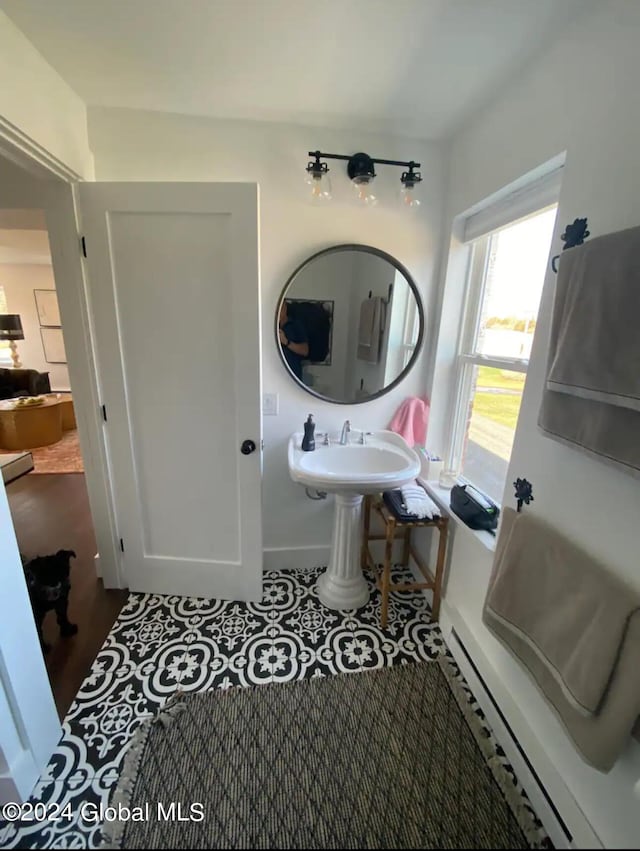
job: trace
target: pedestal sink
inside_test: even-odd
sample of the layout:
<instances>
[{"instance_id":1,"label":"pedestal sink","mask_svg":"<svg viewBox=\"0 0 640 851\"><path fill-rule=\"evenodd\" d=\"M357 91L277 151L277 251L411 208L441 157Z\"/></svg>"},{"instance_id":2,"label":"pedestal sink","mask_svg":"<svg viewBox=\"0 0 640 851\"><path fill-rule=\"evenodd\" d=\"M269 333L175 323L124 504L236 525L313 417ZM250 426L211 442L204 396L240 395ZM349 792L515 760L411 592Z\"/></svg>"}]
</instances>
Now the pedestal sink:
<instances>
[{"instance_id":1,"label":"pedestal sink","mask_svg":"<svg viewBox=\"0 0 640 851\"><path fill-rule=\"evenodd\" d=\"M415 479L420 470L420 459L414 450L398 435L390 431L380 430L367 435L365 444L358 443L356 438L344 446L334 441L329 447L316 442L316 449L310 453L301 450L302 433L295 433L290 437L288 449L288 462L291 478L302 485L335 494L335 512L330 559L327 570L320 578L318 584L319 598L330 609L348 609L361 607L368 601L369 591L360 566L361 509L363 496L399 487Z\"/></svg>"}]
</instances>

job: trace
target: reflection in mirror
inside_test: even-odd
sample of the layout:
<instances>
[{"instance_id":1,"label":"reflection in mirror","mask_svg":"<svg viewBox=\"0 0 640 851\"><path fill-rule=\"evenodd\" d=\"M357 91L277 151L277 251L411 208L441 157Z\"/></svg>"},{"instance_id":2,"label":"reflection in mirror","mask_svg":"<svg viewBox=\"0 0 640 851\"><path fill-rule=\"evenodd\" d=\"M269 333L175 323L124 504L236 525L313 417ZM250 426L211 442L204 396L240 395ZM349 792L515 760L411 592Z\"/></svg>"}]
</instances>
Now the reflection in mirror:
<instances>
[{"instance_id":1,"label":"reflection in mirror","mask_svg":"<svg viewBox=\"0 0 640 851\"><path fill-rule=\"evenodd\" d=\"M308 391L327 400L345 404L363 402L387 392L408 372L417 356L423 337L423 312L418 292L407 270L390 255L367 246L345 245L324 250L310 258L295 271L285 286L278 307L276 332L281 355L291 375Z\"/></svg>"}]
</instances>

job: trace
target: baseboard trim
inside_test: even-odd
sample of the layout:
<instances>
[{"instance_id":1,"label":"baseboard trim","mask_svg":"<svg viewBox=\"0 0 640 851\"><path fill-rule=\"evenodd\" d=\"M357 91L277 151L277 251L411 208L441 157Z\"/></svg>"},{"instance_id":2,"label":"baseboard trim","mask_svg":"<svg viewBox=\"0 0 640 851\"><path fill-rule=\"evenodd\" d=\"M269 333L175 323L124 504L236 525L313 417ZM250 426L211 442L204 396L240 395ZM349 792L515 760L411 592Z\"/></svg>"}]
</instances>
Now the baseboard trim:
<instances>
[{"instance_id":1,"label":"baseboard trim","mask_svg":"<svg viewBox=\"0 0 640 851\"><path fill-rule=\"evenodd\" d=\"M549 836L557 848L603 849L602 844L583 812L524 716L504 686L460 614L443 601L440 618L440 626L445 640L511 764L516 772Z\"/></svg>"},{"instance_id":2,"label":"baseboard trim","mask_svg":"<svg viewBox=\"0 0 640 851\"><path fill-rule=\"evenodd\" d=\"M293 547L267 548L263 549L263 567L264 571L275 570L303 569L310 570L314 568L327 566L330 553L330 545L325 546Z\"/></svg>"}]
</instances>

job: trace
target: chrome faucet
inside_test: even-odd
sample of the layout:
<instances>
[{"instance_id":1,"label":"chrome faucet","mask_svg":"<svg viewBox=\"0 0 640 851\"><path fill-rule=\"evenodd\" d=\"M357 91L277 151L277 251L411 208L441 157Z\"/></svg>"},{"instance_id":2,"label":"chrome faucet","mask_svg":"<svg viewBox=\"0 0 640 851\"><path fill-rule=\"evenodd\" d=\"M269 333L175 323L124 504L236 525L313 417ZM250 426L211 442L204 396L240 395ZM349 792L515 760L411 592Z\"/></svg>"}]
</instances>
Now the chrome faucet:
<instances>
[{"instance_id":1,"label":"chrome faucet","mask_svg":"<svg viewBox=\"0 0 640 851\"><path fill-rule=\"evenodd\" d=\"M350 421L346 420L343 425L340 440L340 445L347 445L348 441L348 435L351 430Z\"/></svg>"}]
</instances>

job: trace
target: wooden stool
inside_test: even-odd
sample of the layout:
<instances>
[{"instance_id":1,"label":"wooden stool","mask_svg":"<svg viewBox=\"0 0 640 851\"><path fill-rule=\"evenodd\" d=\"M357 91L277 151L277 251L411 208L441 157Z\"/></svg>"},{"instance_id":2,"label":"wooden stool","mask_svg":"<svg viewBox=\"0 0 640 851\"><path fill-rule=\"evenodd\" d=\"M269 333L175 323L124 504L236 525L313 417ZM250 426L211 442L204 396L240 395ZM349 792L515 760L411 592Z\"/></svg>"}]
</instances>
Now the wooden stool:
<instances>
[{"instance_id":1,"label":"wooden stool","mask_svg":"<svg viewBox=\"0 0 640 851\"><path fill-rule=\"evenodd\" d=\"M387 506L380 497L366 496L364 502L364 524L361 554L361 564L363 569L370 567L376 572L377 567L372 558L369 547L369 540L386 540L382 578L377 575L377 586L382 593L381 624L383 628L387 626L389 593L393 591L410 591L428 589L433 590L432 619L437 622L439 617L442 579L444 568L448 522L448 518L444 517L435 519L408 521L399 519ZM411 544L411 530L415 527L435 527L440 532L435 577ZM404 540L402 565L408 566L410 556L414 559L426 581L395 584L390 583L391 575L392 545L399 533ZM370 529L371 508L381 517L385 527L385 534L371 534Z\"/></svg>"}]
</instances>

